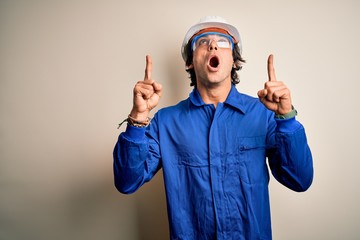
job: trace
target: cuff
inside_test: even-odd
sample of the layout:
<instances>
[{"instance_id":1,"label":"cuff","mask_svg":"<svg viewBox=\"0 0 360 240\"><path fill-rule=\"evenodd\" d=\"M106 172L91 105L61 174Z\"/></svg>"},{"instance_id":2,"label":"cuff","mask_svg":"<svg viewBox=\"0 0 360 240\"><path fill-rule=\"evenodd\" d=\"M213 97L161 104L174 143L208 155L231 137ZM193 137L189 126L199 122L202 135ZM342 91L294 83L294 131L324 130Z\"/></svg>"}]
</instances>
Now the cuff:
<instances>
[{"instance_id":1,"label":"cuff","mask_svg":"<svg viewBox=\"0 0 360 240\"><path fill-rule=\"evenodd\" d=\"M124 137L125 137L130 140L130 139L134 141L139 141L143 140L145 136L146 128L141 128L129 125L127 125L126 131L124 133Z\"/></svg>"},{"instance_id":2,"label":"cuff","mask_svg":"<svg viewBox=\"0 0 360 240\"><path fill-rule=\"evenodd\" d=\"M275 118L277 125L277 129L276 127L277 132L288 133L293 132L300 128L302 126L301 123L296 120L294 116L293 118L283 119L281 119Z\"/></svg>"}]
</instances>

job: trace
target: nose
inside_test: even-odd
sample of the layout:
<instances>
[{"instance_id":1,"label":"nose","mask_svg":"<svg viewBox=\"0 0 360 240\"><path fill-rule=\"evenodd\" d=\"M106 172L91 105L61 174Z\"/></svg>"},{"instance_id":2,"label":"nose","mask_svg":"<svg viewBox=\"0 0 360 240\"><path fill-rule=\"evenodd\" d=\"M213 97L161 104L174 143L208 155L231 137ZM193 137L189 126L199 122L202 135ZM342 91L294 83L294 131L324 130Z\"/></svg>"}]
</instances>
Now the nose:
<instances>
[{"instance_id":1,"label":"nose","mask_svg":"<svg viewBox=\"0 0 360 240\"><path fill-rule=\"evenodd\" d=\"M209 50L217 50L218 49L216 41L212 39L213 40L210 40L209 46Z\"/></svg>"}]
</instances>

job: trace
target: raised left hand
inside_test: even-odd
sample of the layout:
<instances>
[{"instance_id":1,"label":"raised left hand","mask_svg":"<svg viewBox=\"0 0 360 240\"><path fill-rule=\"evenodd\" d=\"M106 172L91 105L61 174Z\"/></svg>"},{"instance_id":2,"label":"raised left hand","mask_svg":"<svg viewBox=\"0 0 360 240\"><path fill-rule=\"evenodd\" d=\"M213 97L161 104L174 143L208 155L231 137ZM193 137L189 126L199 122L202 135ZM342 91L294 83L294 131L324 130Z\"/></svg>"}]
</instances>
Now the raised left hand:
<instances>
[{"instance_id":1,"label":"raised left hand","mask_svg":"<svg viewBox=\"0 0 360 240\"><path fill-rule=\"evenodd\" d=\"M268 77L268 81L264 85L264 89L258 91L258 96L260 100L269 110L273 111L277 114L283 115L289 113L292 109L292 105L290 91L284 83L276 80L275 71L273 63L273 55L271 54L268 58L267 65Z\"/></svg>"}]
</instances>

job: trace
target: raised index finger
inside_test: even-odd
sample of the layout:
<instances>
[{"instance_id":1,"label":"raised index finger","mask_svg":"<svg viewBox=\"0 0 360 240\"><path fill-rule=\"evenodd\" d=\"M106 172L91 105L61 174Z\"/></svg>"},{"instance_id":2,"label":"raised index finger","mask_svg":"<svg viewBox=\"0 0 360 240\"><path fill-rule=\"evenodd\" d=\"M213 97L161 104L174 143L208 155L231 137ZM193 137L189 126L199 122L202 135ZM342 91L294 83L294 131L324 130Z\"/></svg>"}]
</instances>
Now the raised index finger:
<instances>
[{"instance_id":1,"label":"raised index finger","mask_svg":"<svg viewBox=\"0 0 360 240\"><path fill-rule=\"evenodd\" d=\"M147 55L146 58L146 62L145 75L144 79L145 81L147 80L151 80L152 68L152 60L150 55Z\"/></svg>"},{"instance_id":2,"label":"raised index finger","mask_svg":"<svg viewBox=\"0 0 360 240\"><path fill-rule=\"evenodd\" d=\"M268 76L269 81L276 81L275 71L273 63L273 55L271 55L273 54L269 55L267 64Z\"/></svg>"}]
</instances>

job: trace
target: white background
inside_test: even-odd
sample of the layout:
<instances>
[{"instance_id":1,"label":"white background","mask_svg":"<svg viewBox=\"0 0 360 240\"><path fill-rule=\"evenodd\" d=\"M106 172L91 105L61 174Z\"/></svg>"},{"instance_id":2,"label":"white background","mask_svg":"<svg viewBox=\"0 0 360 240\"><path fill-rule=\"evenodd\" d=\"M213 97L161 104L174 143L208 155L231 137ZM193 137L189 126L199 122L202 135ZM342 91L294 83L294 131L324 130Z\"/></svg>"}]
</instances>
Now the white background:
<instances>
[{"instance_id":1,"label":"white background","mask_svg":"<svg viewBox=\"0 0 360 240\"><path fill-rule=\"evenodd\" d=\"M183 37L190 26L206 15L220 15L239 28L244 48L243 57L248 61L240 73L241 83L236 87L241 91L254 96L267 79L266 64L267 55L273 52L277 77L286 83L292 91L293 102L299 113L298 118L305 126L314 159L315 175L312 187L306 193L295 193L280 185L272 177L270 183L273 230L273 238L277 240L330 239L356 239L360 234L359 151L359 99L360 31L360 2L355 0L256 1L170 0L135 1L97 0L88 1L74 0L53 1L37 0L0 0L0 239L9 240L76 239L135 239L168 239L168 228L161 172L150 182L133 195L121 195L113 187L112 162L112 150L118 136L117 124L127 116L132 104L132 90L135 83L143 78L146 53L153 56L153 78L164 85L164 93L159 108L174 104L186 97L191 90L180 52Z\"/></svg>"}]
</instances>

